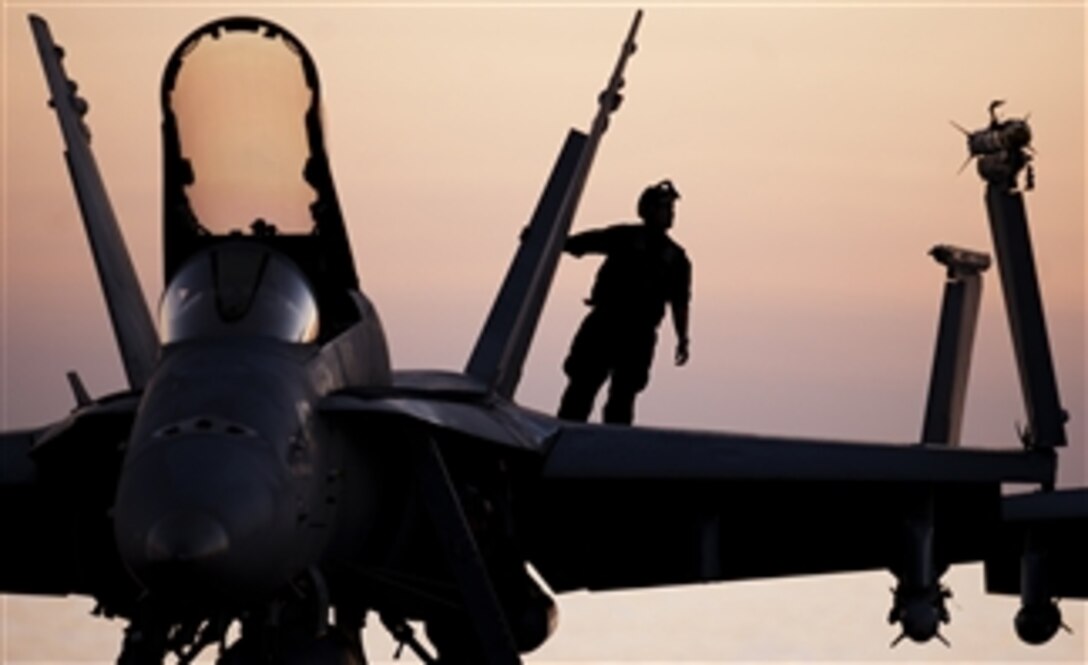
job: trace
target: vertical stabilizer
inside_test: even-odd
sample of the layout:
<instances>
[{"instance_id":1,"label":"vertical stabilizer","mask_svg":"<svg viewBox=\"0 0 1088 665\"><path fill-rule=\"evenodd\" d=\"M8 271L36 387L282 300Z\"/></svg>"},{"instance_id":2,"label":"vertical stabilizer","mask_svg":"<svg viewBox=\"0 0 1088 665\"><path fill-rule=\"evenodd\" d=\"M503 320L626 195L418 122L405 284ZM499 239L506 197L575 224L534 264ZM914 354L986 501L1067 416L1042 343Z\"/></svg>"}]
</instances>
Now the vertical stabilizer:
<instances>
[{"instance_id":1,"label":"vertical stabilizer","mask_svg":"<svg viewBox=\"0 0 1088 665\"><path fill-rule=\"evenodd\" d=\"M512 397L520 379L522 368L555 272L560 255L601 138L608 125L609 116L618 108L622 98L620 92L624 84L623 74L628 58L636 51L635 38L643 14L640 9L635 15L608 84L598 99L599 106L588 135L576 130L570 132L530 222L522 235L521 243L466 367L468 374L485 382L500 395Z\"/></svg>"},{"instance_id":2,"label":"vertical stabilizer","mask_svg":"<svg viewBox=\"0 0 1088 665\"><path fill-rule=\"evenodd\" d=\"M33 14L29 19L51 96L50 105L55 109L66 148L65 156L129 384L134 389L143 388L152 373L159 349L159 341L130 257L118 225L90 146L90 131L82 120L87 111L87 102L76 95L77 85L68 79L62 64L63 51L54 43L47 22Z\"/></svg>"}]
</instances>

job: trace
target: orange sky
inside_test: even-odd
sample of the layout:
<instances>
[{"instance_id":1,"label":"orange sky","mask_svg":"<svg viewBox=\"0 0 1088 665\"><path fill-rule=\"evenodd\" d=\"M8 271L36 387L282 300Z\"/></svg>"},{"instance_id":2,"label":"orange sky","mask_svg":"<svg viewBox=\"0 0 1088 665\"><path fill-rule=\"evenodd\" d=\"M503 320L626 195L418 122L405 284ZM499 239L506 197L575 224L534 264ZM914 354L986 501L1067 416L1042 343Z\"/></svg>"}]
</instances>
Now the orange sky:
<instances>
[{"instance_id":1,"label":"orange sky","mask_svg":"<svg viewBox=\"0 0 1088 665\"><path fill-rule=\"evenodd\" d=\"M1063 459L1063 483L1085 484L1085 149L1084 9L1078 2L1008 6L962 2L884 4L649 6L627 77L626 99L603 142L575 228L634 219L634 201L643 185L670 176L681 192L675 235L692 257L695 273L691 365L679 371L670 365L672 332L664 328L653 383L638 404L638 420L650 424L907 442L919 436L943 274L925 253L933 244L950 243L991 251L980 182L973 169L954 175L964 156L963 140L947 121L982 127L990 99L1007 98L1007 114L1030 114L1036 136L1038 188L1026 198L1064 404L1071 413L1070 440L1078 452ZM308 46L322 74L330 156L363 285L383 316L397 366L461 368L568 126L587 125L631 16L631 7L549 8L424 7L243 8L285 24ZM158 84L165 59L184 34L206 20L238 11L222 4L84 9L39 3L4 3L1 362L4 427L44 423L71 408L63 373L77 368L95 395L120 388L122 376L63 164L59 137L23 15L32 8L45 16L68 53L67 66L90 101L94 148L149 298L160 292ZM555 659L615 657L882 658L1084 658L1084 632L1036 652L1022 650L1010 636L1013 604L958 587L950 656L939 645L886 651L894 632L884 622L890 576L873 574L828 581L781 582L563 601L559 635L541 656ZM1014 445L1014 424L1024 419L996 271L987 276L963 434L967 445ZM519 401L550 412L563 385L560 366L597 264L563 260L523 381ZM767 619L774 640L745 624L745 618L799 604L795 620ZM644 642L641 620L670 635L687 625L689 638ZM587 633L603 616L620 621L603 642ZM849 588L851 615L836 596Z\"/></svg>"}]
</instances>

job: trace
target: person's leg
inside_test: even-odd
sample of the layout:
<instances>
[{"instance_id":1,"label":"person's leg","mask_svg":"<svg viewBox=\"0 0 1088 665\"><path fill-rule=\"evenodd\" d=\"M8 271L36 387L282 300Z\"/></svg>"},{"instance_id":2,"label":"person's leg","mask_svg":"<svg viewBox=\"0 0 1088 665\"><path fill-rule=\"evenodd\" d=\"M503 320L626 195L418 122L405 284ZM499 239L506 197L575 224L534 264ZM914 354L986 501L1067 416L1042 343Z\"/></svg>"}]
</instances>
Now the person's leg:
<instances>
[{"instance_id":1,"label":"person's leg","mask_svg":"<svg viewBox=\"0 0 1088 665\"><path fill-rule=\"evenodd\" d=\"M638 391L632 390L627 386L618 385L614 379L610 386L608 400L603 409L603 422L610 424L622 424L629 425L633 423L634 403Z\"/></svg>"},{"instance_id":2,"label":"person's leg","mask_svg":"<svg viewBox=\"0 0 1088 665\"><path fill-rule=\"evenodd\" d=\"M656 343L656 333L655 329L641 330L630 328L625 333L622 340L615 347L619 355L616 360L616 366L611 378L608 400L604 408L603 417L604 422L612 424L629 424L633 422L635 396L647 386Z\"/></svg>"},{"instance_id":3,"label":"person's leg","mask_svg":"<svg viewBox=\"0 0 1088 665\"><path fill-rule=\"evenodd\" d=\"M591 312L582 323L572 343L571 349L564 364L564 369L569 381L561 399L558 416L563 419L575 421L587 421L592 410L596 396L608 375L607 350L607 340L602 333L602 322Z\"/></svg>"},{"instance_id":4,"label":"person's leg","mask_svg":"<svg viewBox=\"0 0 1088 665\"><path fill-rule=\"evenodd\" d=\"M592 410L596 395L604 380L598 382L582 381L572 377L562 396L558 413L559 418L566 420L583 422L587 421Z\"/></svg>"}]
</instances>

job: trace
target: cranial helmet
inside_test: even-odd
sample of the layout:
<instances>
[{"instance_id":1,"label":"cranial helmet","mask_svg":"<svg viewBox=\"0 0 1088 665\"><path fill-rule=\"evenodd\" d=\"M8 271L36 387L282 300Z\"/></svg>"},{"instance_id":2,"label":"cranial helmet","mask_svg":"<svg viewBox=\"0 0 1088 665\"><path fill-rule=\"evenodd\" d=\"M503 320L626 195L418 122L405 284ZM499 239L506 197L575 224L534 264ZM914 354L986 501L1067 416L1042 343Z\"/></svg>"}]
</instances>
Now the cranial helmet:
<instances>
[{"instance_id":1,"label":"cranial helmet","mask_svg":"<svg viewBox=\"0 0 1088 665\"><path fill-rule=\"evenodd\" d=\"M637 206L639 217L645 220L651 214L651 210L661 201L666 201L671 202L680 198L680 194L675 188L671 180L666 179L645 188L639 198Z\"/></svg>"}]
</instances>

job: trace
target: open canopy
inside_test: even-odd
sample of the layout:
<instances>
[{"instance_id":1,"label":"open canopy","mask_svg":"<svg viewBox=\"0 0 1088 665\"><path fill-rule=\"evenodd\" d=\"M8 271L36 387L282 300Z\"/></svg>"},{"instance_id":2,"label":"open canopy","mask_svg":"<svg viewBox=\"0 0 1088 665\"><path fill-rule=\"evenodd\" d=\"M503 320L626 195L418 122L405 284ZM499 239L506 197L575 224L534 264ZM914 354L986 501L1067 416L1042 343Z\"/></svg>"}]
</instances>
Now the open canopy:
<instances>
[{"instance_id":1,"label":"open canopy","mask_svg":"<svg viewBox=\"0 0 1088 665\"><path fill-rule=\"evenodd\" d=\"M161 90L164 172L164 262L166 283L172 283L177 272L194 255L221 242L248 237L277 250L298 265L313 286L324 315L337 312L336 302L346 290L358 287L356 273L325 150L316 67L302 43L284 29L263 19L242 17L217 20L196 30L179 44L165 68Z\"/></svg>"}]
</instances>

